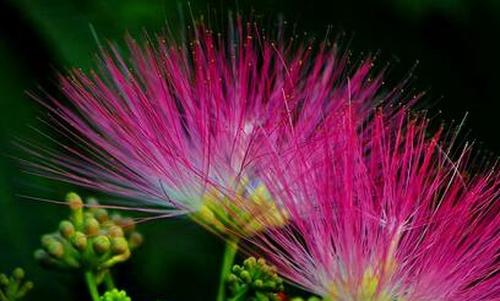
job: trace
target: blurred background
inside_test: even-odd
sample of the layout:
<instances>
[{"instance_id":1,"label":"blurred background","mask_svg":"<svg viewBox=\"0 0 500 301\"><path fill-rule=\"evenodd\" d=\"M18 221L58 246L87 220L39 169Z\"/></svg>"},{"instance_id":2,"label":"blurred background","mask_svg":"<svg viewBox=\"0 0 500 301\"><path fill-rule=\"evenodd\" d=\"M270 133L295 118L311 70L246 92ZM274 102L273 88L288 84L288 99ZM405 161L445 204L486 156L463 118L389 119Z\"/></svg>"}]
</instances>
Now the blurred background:
<instances>
[{"instance_id":1,"label":"blurred background","mask_svg":"<svg viewBox=\"0 0 500 301\"><path fill-rule=\"evenodd\" d=\"M39 245L39 235L55 230L58 222L68 214L66 208L25 199L21 195L42 196L60 200L71 187L43 180L23 172L18 163L9 157L23 155L12 143L15 138L44 141L31 126L44 131L44 125L36 120L47 113L26 95L26 91L36 91L40 86L50 93L57 93L55 71L75 66L88 70L95 62L96 42L89 25L93 26L100 38L120 42L126 31L137 37L143 29L153 32L162 31L166 21L178 19L180 6L186 11L186 2L165 0L0 0L0 271L9 271L16 266L23 266L35 284L35 290L26 300L85 300L87 296L83 281L76 276L40 269L33 259L32 253ZM484 154L498 155L500 147L498 120L500 97L500 0L374 0L370 1L348 0L270 0L236 1L217 0L209 1L191 0L191 9L196 16L215 10L219 16L226 14L228 10L245 12L254 11L254 15L269 18L282 16L301 31L322 37L331 24L334 34L345 33L354 56L370 53L379 53L379 64L390 63L387 83L396 84L415 66L413 85L417 90L426 91L425 104L430 107L431 116L449 121L462 119L467 111L466 133L469 139L475 141ZM127 263L119 267L115 274L118 287L126 288L134 300L208 300L213 298L217 285L222 243L199 227L183 219L159 220L140 225L139 229L145 236L145 243Z\"/></svg>"}]
</instances>

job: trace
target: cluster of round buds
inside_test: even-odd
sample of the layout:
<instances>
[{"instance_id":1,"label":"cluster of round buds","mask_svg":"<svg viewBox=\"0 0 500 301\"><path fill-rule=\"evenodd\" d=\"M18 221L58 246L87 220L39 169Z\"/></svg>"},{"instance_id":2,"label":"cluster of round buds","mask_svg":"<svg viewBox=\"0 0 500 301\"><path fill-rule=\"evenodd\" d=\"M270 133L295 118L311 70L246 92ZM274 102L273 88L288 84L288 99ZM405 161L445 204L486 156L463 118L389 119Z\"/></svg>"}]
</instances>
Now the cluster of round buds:
<instances>
[{"instance_id":1,"label":"cluster of round buds","mask_svg":"<svg viewBox=\"0 0 500 301\"><path fill-rule=\"evenodd\" d=\"M243 265L233 265L232 272L227 279L229 291L230 291L232 296L229 300L262 301L278 301L281 300L279 293L284 290L283 281L276 273L276 268L267 264L264 259L255 259L254 257L250 257L243 262Z\"/></svg>"},{"instance_id":2,"label":"cluster of round buds","mask_svg":"<svg viewBox=\"0 0 500 301\"><path fill-rule=\"evenodd\" d=\"M25 274L24 270L20 268L15 268L10 277L4 274L0 274L0 301L12 301L20 299L24 297L33 287L33 282L29 281L25 281Z\"/></svg>"},{"instance_id":3,"label":"cluster of round buds","mask_svg":"<svg viewBox=\"0 0 500 301\"><path fill-rule=\"evenodd\" d=\"M69 193L66 197L71 213L68 219L60 222L58 231L42 236L41 243L43 248L35 251L35 258L47 267L83 269L97 271L105 271L116 264L127 260L131 255L131 251L142 244L143 238L135 229L133 220L116 214L110 215L107 210L99 207L97 201L93 199L88 199L86 209L82 200L76 193Z\"/></svg>"},{"instance_id":4,"label":"cluster of round buds","mask_svg":"<svg viewBox=\"0 0 500 301\"><path fill-rule=\"evenodd\" d=\"M131 298L127 296L126 292L122 290L112 289L112 290L105 292L105 294L101 297L101 301L131 301Z\"/></svg>"},{"instance_id":5,"label":"cluster of round buds","mask_svg":"<svg viewBox=\"0 0 500 301\"><path fill-rule=\"evenodd\" d=\"M244 237L252 236L268 228L281 227L287 223L287 219L286 212L278 208L269 193L265 186L259 183L250 183L249 179L243 178L234 195L229 196L217 191L208 191L202 198L202 204L198 211L192 214L192 218L199 222L210 229L231 239L231 235L240 235Z\"/></svg>"}]
</instances>

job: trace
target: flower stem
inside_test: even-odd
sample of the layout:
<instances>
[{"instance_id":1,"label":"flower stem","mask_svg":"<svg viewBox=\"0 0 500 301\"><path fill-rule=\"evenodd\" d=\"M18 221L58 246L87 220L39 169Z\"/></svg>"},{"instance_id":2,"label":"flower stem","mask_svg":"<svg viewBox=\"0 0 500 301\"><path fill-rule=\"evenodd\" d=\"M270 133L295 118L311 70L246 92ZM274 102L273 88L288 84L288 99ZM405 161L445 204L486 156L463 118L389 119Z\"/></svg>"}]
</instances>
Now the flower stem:
<instances>
[{"instance_id":1,"label":"flower stem","mask_svg":"<svg viewBox=\"0 0 500 301\"><path fill-rule=\"evenodd\" d=\"M111 290L115 288L115 285L110 271L108 270L105 275L104 278L104 282L106 286L107 290Z\"/></svg>"},{"instance_id":2,"label":"flower stem","mask_svg":"<svg viewBox=\"0 0 500 301\"><path fill-rule=\"evenodd\" d=\"M231 271L238 248L238 240L234 239L226 242L221 269L220 279L217 297L216 301L225 301L225 283L228 276Z\"/></svg>"},{"instance_id":3,"label":"flower stem","mask_svg":"<svg viewBox=\"0 0 500 301\"><path fill-rule=\"evenodd\" d=\"M87 286L89 290L90 296L91 294L92 301L100 301L100 297L98 291L96 281L94 275L91 271L86 271L85 274L85 279Z\"/></svg>"}]
</instances>

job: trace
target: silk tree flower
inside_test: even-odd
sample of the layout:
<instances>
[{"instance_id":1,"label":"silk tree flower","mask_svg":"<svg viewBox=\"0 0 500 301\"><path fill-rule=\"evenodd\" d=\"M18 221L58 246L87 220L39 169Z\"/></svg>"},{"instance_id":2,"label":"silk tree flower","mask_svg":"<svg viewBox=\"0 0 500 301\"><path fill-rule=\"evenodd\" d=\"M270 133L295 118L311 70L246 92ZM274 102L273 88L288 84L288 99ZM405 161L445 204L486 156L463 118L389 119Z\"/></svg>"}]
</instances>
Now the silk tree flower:
<instances>
[{"instance_id":1,"label":"silk tree flower","mask_svg":"<svg viewBox=\"0 0 500 301\"><path fill-rule=\"evenodd\" d=\"M260 178L274 200L281 205L288 217L288 224L279 228L269 228L248 240L247 251L261 251L286 279L330 301L459 301L496 300L500 297L499 259L500 241L499 189L500 179L496 166L487 168L471 160L471 149L466 145L459 151L450 146L451 141L442 129L432 136L428 136L428 122L424 117L413 116L404 109L390 114L378 109L370 118L354 113L348 105L343 112L324 124L314 139L287 153L275 153L261 170Z\"/></svg>"},{"instance_id":2,"label":"silk tree flower","mask_svg":"<svg viewBox=\"0 0 500 301\"><path fill-rule=\"evenodd\" d=\"M62 89L70 104L51 97L41 101L54 115L51 125L72 143L61 142L62 151L28 148L38 159L34 166L38 174L127 198L129 207L139 210L159 209L164 217L188 214L211 229L221 233L232 232L250 234L266 226L253 221L255 216L267 215L270 226L284 224L284 218L255 174L254 164L266 156L261 150L263 144L274 145L276 151L289 148L280 136L285 124L290 124L298 135L306 137L315 131L326 115L335 113L340 105L349 101L361 111L372 104L381 84L380 76L370 77L372 61L368 59L358 64L348 63L348 55L338 54L336 46L327 43L303 44L282 38L272 39L270 34L262 33L254 23L245 23L240 18L230 22L228 33L216 33L201 23L194 26L188 42L177 42L169 36L148 37L143 45L128 36L127 41L129 55L123 56L116 45L102 51L100 70L87 74L77 69L60 78Z\"/></svg>"}]
</instances>

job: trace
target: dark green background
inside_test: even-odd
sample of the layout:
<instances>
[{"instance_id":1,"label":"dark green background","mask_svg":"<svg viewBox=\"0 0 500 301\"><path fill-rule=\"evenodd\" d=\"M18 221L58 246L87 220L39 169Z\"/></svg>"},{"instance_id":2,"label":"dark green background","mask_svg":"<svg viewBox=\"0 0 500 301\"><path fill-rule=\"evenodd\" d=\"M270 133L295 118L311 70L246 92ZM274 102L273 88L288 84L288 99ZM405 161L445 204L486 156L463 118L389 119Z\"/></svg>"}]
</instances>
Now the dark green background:
<instances>
[{"instance_id":1,"label":"dark green background","mask_svg":"<svg viewBox=\"0 0 500 301\"><path fill-rule=\"evenodd\" d=\"M88 26L92 24L101 38L120 42L126 30L135 35L144 28L153 32L161 31L166 19L176 19L179 14L178 4L188 10L182 1L93 0L89 1L55 0L2 0L0 6L0 270L6 271L18 265L26 268L37 286L28 300L85 300L87 296L82 281L73 275L42 270L33 261L32 252L39 245L39 235L53 230L66 213L65 208L27 200L18 195L23 194L61 199L70 187L40 179L25 173L11 156L25 156L11 144L15 137L43 141L29 125L44 130L44 126L36 119L46 113L25 95L25 91L35 91L38 85L55 94L55 71L74 66L86 68L93 66L96 43ZM414 87L428 91L424 101L431 111L430 116L450 122L470 113L466 126L469 140L476 140L484 153L498 154L500 143L498 139L498 117L500 78L500 1L450 0L313 1L286 0L228 1L205 1L192 0L191 5L195 16L215 9L219 15L238 8L247 12L254 8L256 15L271 19L281 14L291 23L296 23L298 30L322 37L328 25L333 25L333 33L345 32L355 55L380 51L380 62L391 62L387 82L395 85L418 62ZM222 243L189 221L178 219L173 221L159 220L139 226L146 238L145 244L128 263L116 270L118 286L126 288L135 300L212 300L215 293Z\"/></svg>"}]
</instances>

